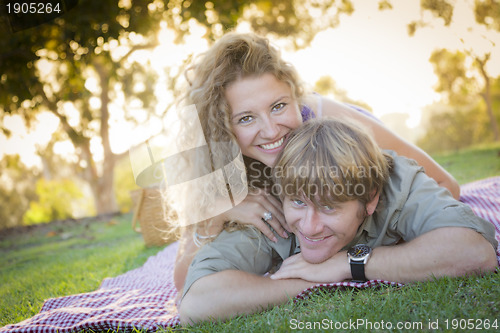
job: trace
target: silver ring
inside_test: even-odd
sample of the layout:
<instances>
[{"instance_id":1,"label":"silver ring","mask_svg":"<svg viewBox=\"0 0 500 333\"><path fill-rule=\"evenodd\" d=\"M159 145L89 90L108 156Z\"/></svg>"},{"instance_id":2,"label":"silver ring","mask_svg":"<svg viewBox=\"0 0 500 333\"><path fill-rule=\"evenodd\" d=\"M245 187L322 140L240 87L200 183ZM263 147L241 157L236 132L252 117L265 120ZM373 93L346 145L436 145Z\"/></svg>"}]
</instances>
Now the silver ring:
<instances>
[{"instance_id":1,"label":"silver ring","mask_svg":"<svg viewBox=\"0 0 500 333\"><path fill-rule=\"evenodd\" d=\"M269 212L265 212L263 215L263 220L266 222L272 219L273 217L272 218L272 213L268 211Z\"/></svg>"}]
</instances>

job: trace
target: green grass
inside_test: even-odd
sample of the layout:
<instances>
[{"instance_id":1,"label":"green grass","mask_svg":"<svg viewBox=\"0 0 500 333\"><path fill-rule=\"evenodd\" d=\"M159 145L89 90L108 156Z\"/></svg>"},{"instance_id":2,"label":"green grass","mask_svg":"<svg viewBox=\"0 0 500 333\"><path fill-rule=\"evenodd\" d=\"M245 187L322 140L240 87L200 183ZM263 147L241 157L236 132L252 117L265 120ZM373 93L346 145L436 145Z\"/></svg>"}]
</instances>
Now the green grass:
<instances>
[{"instance_id":1,"label":"green grass","mask_svg":"<svg viewBox=\"0 0 500 333\"><path fill-rule=\"evenodd\" d=\"M500 143L496 143L477 147L464 150L457 153L447 153L433 156L434 159L454 176L461 185L476 180L500 175Z\"/></svg>"},{"instance_id":2,"label":"green grass","mask_svg":"<svg viewBox=\"0 0 500 333\"><path fill-rule=\"evenodd\" d=\"M145 248L142 237L131 229L131 216L125 216L112 220L118 224L102 222L85 223L50 227L46 226L40 230L12 236L0 242L0 326L21 321L38 313L45 299L92 291L98 288L104 278L116 276L143 264L148 257L158 252L159 248Z\"/></svg>"},{"instance_id":3,"label":"green grass","mask_svg":"<svg viewBox=\"0 0 500 333\"><path fill-rule=\"evenodd\" d=\"M263 332L286 332L295 328L299 331L307 331L309 327L321 330L345 324L343 331L369 331L370 325L374 328L385 323L377 332L417 332L421 328L425 331L457 331L453 325L465 324L464 319L472 319L474 324L482 324L483 332L500 332L500 273L482 277L444 278L430 282L410 284L403 287L385 287L360 290L347 289L328 292L321 291L304 301L290 302L259 314L235 318L224 323L205 323L188 329L195 332L242 332L246 331ZM116 219L117 225L105 221L46 227L0 240L0 327L21 321L38 313L45 299L96 290L104 278L115 276L142 265L148 257L158 252L161 248L146 248L141 236L132 231L130 224L131 216L125 215ZM436 160L451 172L461 184L478 179L500 175L500 143L468 150L459 153L434 156ZM396 329L397 322L412 326L414 329ZM491 324L496 320L499 327L486 329L487 320ZM365 321L358 326L352 326L358 319ZM458 331L472 331L469 329L461 329L458 325Z\"/></svg>"}]
</instances>

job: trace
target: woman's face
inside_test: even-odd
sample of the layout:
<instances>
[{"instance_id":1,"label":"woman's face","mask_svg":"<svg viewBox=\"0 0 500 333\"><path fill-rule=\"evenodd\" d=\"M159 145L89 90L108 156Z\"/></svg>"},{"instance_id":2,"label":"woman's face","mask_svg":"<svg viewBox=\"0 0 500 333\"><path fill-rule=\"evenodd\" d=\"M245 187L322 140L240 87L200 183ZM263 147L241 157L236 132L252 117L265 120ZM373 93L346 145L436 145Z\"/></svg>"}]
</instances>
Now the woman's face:
<instances>
[{"instance_id":1,"label":"woman's face","mask_svg":"<svg viewBox=\"0 0 500 333\"><path fill-rule=\"evenodd\" d=\"M253 158L269 166L273 166L279 152L283 149L288 133L302 124L302 119L297 101L293 98L291 89L287 84L278 80L271 73L258 76L243 78L229 85L225 92L225 96L230 106L232 130L242 151L243 155Z\"/></svg>"}]
</instances>

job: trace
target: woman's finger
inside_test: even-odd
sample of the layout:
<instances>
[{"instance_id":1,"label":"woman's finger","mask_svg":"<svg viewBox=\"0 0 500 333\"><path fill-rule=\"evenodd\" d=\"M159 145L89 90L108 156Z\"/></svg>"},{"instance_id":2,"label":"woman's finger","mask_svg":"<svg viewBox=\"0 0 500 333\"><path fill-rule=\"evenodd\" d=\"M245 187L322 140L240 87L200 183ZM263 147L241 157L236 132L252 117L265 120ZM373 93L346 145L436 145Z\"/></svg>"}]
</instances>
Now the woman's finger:
<instances>
[{"instance_id":1,"label":"woman's finger","mask_svg":"<svg viewBox=\"0 0 500 333\"><path fill-rule=\"evenodd\" d=\"M282 226L281 222L276 218L274 217L274 213L272 219L266 221L266 223L270 225L276 232L279 235L284 238L288 238L288 235L286 231Z\"/></svg>"},{"instance_id":2,"label":"woman's finger","mask_svg":"<svg viewBox=\"0 0 500 333\"><path fill-rule=\"evenodd\" d=\"M272 219L265 221L270 224L280 236L281 236L287 239L288 235L286 231L290 232L290 229L286 222L284 215L282 211L282 206L280 202L272 196L268 195L261 196L261 203L264 208L268 212L272 213Z\"/></svg>"},{"instance_id":3,"label":"woman's finger","mask_svg":"<svg viewBox=\"0 0 500 333\"><path fill-rule=\"evenodd\" d=\"M276 243L278 241L276 237L269 226L261 220L254 224L253 225L259 230L267 237L272 241Z\"/></svg>"}]
</instances>

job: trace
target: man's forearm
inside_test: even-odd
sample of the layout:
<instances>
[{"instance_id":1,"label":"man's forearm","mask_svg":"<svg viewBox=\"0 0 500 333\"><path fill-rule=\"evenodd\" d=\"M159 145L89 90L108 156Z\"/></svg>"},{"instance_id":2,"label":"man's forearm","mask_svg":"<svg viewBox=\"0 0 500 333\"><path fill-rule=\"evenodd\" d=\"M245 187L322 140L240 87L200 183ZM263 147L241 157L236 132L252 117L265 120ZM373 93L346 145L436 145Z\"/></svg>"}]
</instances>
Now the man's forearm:
<instances>
[{"instance_id":1,"label":"man's forearm","mask_svg":"<svg viewBox=\"0 0 500 333\"><path fill-rule=\"evenodd\" d=\"M316 284L299 279L275 280L241 271L229 270L206 276L196 281L184 297L181 303L179 312L182 325L195 323L206 320L226 319L237 315L254 313L285 302L292 298L305 289Z\"/></svg>"},{"instance_id":2,"label":"man's forearm","mask_svg":"<svg viewBox=\"0 0 500 333\"><path fill-rule=\"evenodd\" d=\"M495 251L490 243L481 235L472 229L447 227L433 230L407 243L391 246L378 247L374 249L372 255L365 266L365 275L367 279L378 279L405 283L409 282L429 280L433 277L449 276L453 277L494 271L498 265ZM346 251L341 251L321 264L313 264L306 262L300 253L283 261L280 270L271 277L278 280L283 279L298 278L319 283L333 283L352 278Z\"/></svg>"},{"instance_id":3,"label":"man's forearm","mask_svg":"<svg viewBox=\"0 0 500 333\"><path fill-rule=\"evenodd\" d=\"M382 247L373 249L373 254L365 268L365 274L368 279L381 279L402 282L423 281L434 277L449 276L453 277L492 271L497 267L497 261L495 251L489 242L478 233L470 228L438 228L407 243L396 246Z\"/></svg>"}]
</instances>

